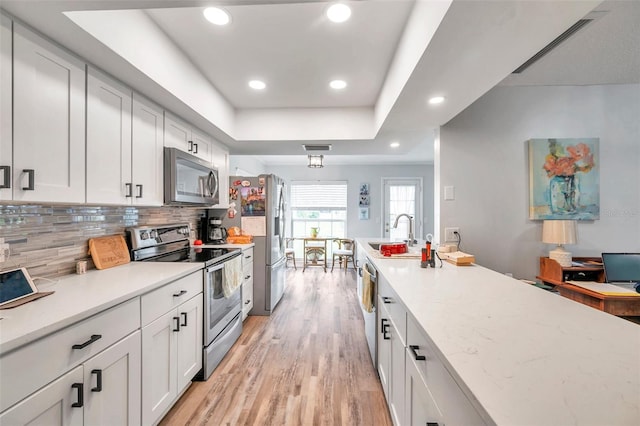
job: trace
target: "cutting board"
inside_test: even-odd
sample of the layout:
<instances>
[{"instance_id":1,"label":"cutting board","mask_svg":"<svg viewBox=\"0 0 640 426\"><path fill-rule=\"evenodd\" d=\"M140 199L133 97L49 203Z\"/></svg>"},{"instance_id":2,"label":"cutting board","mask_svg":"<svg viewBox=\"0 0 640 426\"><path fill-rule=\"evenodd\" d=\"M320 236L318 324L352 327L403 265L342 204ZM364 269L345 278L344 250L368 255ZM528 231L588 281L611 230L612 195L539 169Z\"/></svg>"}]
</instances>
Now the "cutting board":
<instances>
[{"instance_id":1,"label":"cutting board","mask_svg":"<svg viewBox=\"0 0 640 426\"><path fill-rule=\"evenodd\" d=\"M93 238L89 239L89 252L97 269L105 269L125 264L130 262L130 257L127 245L122 235L112 235L103 237Z\"/></svg>"}]
</instances>

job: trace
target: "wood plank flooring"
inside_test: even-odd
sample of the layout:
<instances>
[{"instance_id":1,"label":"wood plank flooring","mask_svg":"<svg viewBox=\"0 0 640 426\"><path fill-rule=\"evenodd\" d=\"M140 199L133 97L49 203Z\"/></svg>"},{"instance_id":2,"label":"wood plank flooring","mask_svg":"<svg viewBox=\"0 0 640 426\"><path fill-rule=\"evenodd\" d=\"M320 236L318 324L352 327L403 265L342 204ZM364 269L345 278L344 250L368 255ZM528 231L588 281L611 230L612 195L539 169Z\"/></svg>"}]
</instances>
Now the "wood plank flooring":
<instances>
[{"instance_id":1,"label":"wood plank flooring","mask_svg":"<svg viewBox=\"0 0 640 426\"><path fill-rule=\"evenodd\" d=\"M271 317L251 316L245 321L242 335L222 362L206 382L194 382L178 402L164 418L160 425L374 425L379 426L392 425L381 386L369 355L364 332L364 325L356 294L355 272L340 270L325 273L321 268L308 268L304 273L300 268L296 271L288 269L286 293Z\"/></svg>"}]
</instances>

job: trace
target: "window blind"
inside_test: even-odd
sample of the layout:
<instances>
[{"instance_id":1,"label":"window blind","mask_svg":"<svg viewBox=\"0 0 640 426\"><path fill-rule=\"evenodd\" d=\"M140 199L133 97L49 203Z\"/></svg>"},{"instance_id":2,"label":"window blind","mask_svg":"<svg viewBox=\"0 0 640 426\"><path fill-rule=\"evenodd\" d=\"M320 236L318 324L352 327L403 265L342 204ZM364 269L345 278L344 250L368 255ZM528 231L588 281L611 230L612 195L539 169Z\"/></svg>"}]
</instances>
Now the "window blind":
<instances>
[{"instance_id":1,"label":"window blind","mask_svg":"<svg viewBox=\"0 0 640 426\"><path fill-rule=\"evenodd\" d=\"M347 204L347 181L334 182L334 181L325 183L321 182L305 183L296 182L291 184L291 196L290 207L297 209L321 209L346 210Z\"/></svg>"}]
</instances>

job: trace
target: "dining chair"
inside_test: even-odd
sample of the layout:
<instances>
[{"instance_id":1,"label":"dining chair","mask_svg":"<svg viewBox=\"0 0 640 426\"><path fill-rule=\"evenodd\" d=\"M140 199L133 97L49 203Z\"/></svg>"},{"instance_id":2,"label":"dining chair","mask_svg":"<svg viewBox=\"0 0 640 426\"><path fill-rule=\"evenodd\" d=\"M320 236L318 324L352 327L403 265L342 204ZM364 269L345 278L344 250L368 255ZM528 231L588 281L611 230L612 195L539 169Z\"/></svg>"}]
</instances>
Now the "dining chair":
<instances>
[{"instance_id":1,"label":"dining chair","mask_svg":"<svg viewBox=\"0 0 640 426\"><path fill-rule=\"evenodd\" d=\"M354 240L350 239L342 238L337 238L333 240L337 245L337 249L333 249L332 260L332 266L331 271L333 271L336 259L338 258L340 268L341 268L344 261L345 273L348 267L348 262L350 258L353 265L354 269L356 268L355 263L355 244Z\"/></svg>"},{"instance_id":2,"label":"dining chair","mask_svg":"<svg viewBox=\"0 0 640 426\"><path fill-rule=\"evenodd\" d=\"M292 260L293 262L294 269L297 270L295 255L295 250L292 245L293 245L293 238L285 238L285 249L286 261Z\"/></svg>"}]
</instances>

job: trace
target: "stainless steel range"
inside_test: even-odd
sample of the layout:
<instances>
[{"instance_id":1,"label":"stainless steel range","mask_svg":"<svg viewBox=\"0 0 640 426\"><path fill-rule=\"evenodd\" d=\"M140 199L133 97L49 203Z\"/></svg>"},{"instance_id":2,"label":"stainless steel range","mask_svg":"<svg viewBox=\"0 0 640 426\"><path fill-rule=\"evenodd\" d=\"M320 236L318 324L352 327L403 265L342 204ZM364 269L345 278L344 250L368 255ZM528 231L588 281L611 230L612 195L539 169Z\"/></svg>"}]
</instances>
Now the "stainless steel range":
<instances>
[{"instance_id":1,"label":"stainless steel range","mask_svg":"<svg viewBox=\"0 0 640 426\"><path fill-rule=\"evenodd\" d=\"M190 233L189 224L175 224L171 225L135 227L127 229L127 237L133 261L170 262L195 262L202 263L204 288L203 295L204 299L203 368L195 379L206 380L217 366L240 335L242 331L242 322L241 318L242 304L241 286L225 296L224 286L226 277L225 268L232 266L231 262L238 262L242 250L225 248L191 248L188 237Z\"/></svg>"}]
</instances>

